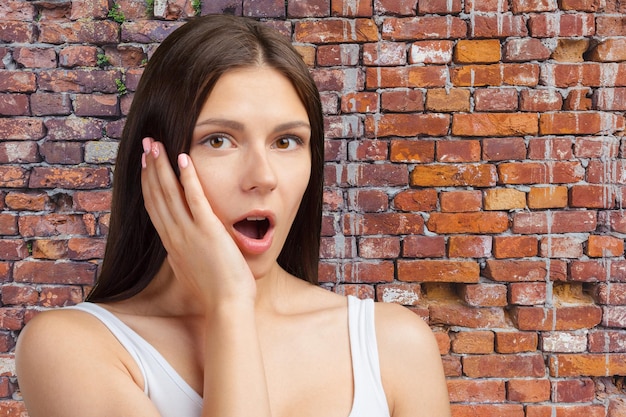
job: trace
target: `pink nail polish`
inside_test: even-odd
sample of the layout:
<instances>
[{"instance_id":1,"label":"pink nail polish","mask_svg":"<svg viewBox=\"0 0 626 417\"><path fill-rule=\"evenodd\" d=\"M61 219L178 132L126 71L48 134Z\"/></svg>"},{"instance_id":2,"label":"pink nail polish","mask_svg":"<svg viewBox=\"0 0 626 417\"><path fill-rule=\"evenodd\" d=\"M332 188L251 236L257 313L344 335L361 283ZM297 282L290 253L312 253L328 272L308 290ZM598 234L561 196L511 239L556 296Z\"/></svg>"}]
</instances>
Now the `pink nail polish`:
<instances>
[{"instance_id":1,"label":"pink nail polish","mask_svg":"<svg viewBox=\"0 0 626 417\"><path fill-rule=\"evenodd\" d=\"M158 158L159 154L159 149L157 143L152 143L152 147L151 149L153 156L155 159Z\"/></svg>"},{"instance_id":2,"label":"pink nail polish","mask_svg":"<svg viewBox=\"0 0 626 417\"><path fill-rule=\"evenodd\" d=\"M146 153L142 153L141 158L141 162L142 168L144 168L145 169L147 165L146 164Z\"/></svg>"},{"instance_id":3,"label":"pink nail polish","mask_svg":"<svg viewBox=\"0 0 626 417\"><path fill-rule=\"evenodd\" d=\"M189 163L187 155L183 154L180 154L178 157L178 163L180 168L182 169L187 168L187 167Z\"/></svg>"},{"instance_id":4,"label":"pink nail polish","mask_svg":"<svg viewBox=\"0 0 626 417\"><path fill-rule=\"evenodd\" d=\"M142 141L142 146L145 154L150 152L151 145L150 142L150 138L144 138Z\"/></svg>"}]
</instances>

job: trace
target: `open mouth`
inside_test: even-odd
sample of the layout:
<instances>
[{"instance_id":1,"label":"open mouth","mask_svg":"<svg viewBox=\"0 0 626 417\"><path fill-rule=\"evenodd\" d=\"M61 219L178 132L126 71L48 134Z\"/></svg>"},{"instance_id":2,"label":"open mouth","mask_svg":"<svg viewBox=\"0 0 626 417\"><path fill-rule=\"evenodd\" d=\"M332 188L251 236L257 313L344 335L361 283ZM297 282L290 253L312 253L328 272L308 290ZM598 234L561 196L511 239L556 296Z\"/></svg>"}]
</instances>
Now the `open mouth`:
<instances>
[{"instance_id":1,"label":"open mouth","mask_svg":"<svg viewBox=\"0 0 626 417\"><path fill-rule=\"evenodd\" d=\"M250 238L255 239L263 239L268 230L270 226L270 223L268 219L264 217L249 217L236 223L233 226L238 232Z\"/></svg>"}]
</instances>

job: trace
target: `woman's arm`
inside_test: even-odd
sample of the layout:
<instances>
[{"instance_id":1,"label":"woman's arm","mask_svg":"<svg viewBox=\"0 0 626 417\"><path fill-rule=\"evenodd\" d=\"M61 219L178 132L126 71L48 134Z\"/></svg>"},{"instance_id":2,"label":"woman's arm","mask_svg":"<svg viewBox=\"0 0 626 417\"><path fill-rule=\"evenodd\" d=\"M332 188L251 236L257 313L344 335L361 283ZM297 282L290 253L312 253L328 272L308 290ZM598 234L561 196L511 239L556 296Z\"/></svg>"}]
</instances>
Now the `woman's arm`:
<instances>
[{"instance_id":1,"label":"woman's arm","mask_svg":"<svg viewBox=\"0 0 626 417\"><path fill-rule=\"evenodd\" d=\"M449 398L440 353L432 331L422 319L406 308L394 304L376 303L376 327L382 377L393 417L451 417Z\"/></svg>"},{"instance_id":2,"label":"woman's arm","mask_svg":"<svg viewBox=\"0 0 626 417\"><path fill-rule=\"evenodd\" d=\"M16 365L19 385L30 417L107 417L114 416L137 417L159 417L159 413L142 390L143 380L130 356L98 319L80 311L64 310L41 313L29 322L20 335L16 349Z\"/></svg>"},{"instance_id":3,"label":"woman's arm","mask_svg":"<svg viewBox=\"0 0 626 417\"><path fill-rule=\"evenodd\" d=\"M269 398L263 362L257 333L255 313L256 282L242 254L213 211L205 196L191 160L187 155L179 155L180 182L170 166L162 144L144 138L144 155L142 175L142 186L146 207L168 253L167 259L177 279L187 286L191 294L197 294L198 302L204 306L206 327L205 332L204 407L202 416L236 417L270 416Z\"/></svg>"}]
</instances>

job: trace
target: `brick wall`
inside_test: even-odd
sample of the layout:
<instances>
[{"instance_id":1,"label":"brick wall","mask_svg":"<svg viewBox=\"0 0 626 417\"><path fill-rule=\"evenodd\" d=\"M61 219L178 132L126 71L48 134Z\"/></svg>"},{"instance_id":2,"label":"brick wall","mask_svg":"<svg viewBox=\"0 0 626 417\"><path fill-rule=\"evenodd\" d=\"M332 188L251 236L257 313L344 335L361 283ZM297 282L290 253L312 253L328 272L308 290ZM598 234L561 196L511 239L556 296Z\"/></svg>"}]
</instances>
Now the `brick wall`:
<instances>
[{"instance_id":1,"label":"brick wall","mask_svg":"<svg viewBox=\"0 0 626 417\"><path fill-rule=\"evenodd\" d=\"M428 321L437 335L449 382L454 417L574 417L626 417L626 262L624 254L626 184L625 141L626 74L626 4L619 0L253 0L155 1L151 11L143 0L74 0L50 1L2 0L0 16L0 416L25 416L14 374L12 353L19 330L38 310L79 302L95 279L107 231L113 161L124 120L144 64L159 43L190 14L224 12L261 17L292 38L311 68L322 93L327 125L325 203L320 281L337 292L404 304Z\"/></svg>"}]
</instances>

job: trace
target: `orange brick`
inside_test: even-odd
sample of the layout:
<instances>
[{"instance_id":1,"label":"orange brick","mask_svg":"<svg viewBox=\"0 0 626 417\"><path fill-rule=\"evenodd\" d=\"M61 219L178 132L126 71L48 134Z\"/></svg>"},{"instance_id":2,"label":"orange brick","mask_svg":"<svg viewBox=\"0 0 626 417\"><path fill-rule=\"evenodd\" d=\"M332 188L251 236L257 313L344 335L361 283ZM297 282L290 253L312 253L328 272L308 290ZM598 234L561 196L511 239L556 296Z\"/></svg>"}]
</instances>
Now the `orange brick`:
<instances>
[{"instance_id":1,"label":"orange brick","mask_svg":"<svg viewBox=\"0 0 626 417\"><path fill-rule=\"evenodd\" d=\"M450 74L450 77L453 85L457 87L470 87L493 86L499 86L503 84L502 67L500 64L494 64L492 65L467 65L453 68Z\"/></svg>"},{"instance_id":2,"label":"orange brick","mask_svg":"<svg viewBox=\"0 0 626 417\"><path fill-rule=\"evenodd\" d=\"M407 213L365 213L363 214L351 213L344 216L344 234L349 235L372 235L383 234L387 235L410 234L423 234L424 219L419 214Z\"/></svg>"},{"instance_id":3,"label":"orange brick","mask_svg":"<svg viewBox=\"0 0 626 417\"><path fill-rule=\"evenodd\" d=\"M470 91L467 89L456 88L446 89L441 88L439 89L436 88L427 90L425 106L427 110L435 112L466 112L470 110Z\"/></svg>"},{"instance_id":4,"label":"orange brick","mask_svg":"<svg viewBox=\"0 0 626 417\"><path fill-rule=\"evenodd\" d=\"M508 229L508 217L506 213L498 212L479 212L475 213L432 213L427 223L427 227L431 232L440 233L473 233L477 234L484 233L501 233Z\"/></svg>"},{"instance_id":5,"label":"orange brick","mask_svg":"<svg viewBox=\"0 0 626 417\"><path fill-rule=\"evenodd\" d=\"M397 139L399 140L392 140L390 146L390 160L396 162L411 162L416 163L433 162L435 154L435 142L427 140L413 140L409 139L405 140Z\"/></svg>"},{"instance_id":6,"label":"orange brick","mask_svg":"<svg viewBox=\"0 0 626 417\"><path fill-rule=\"evenodd\" d=\"M494 333L491 331L466 331L453 334L452 341L451 340L452 352L460 354L488 354L494 352Z\"/></svg>"},{"instance_id":7,"label":"orange brick","mask_svg":"<svg viewBox=\"0 0 626 417\"><path fill-rule=\"evenodd\" d=\"M522 404L451 404L451 413L453 417L473 417L477 416L484 417L500 417L504 416L511 417L525 417L524 408Z\"/></svg>"},{"instance_id":8,"label":"orange brick","mask_svg":"<svg viewBox=\"0 0 626 417\"><path fill-rule=\"evenodd\" d=\"M473 261L429 260L397 260L398 276L398 280L408 282L467 282L469 283L478 282L479 278L480 270L478 263Z\"/></svg>"},{"instance_id":9,"label":"orange brick","mask_svg":"<svg viewBox=\"0 0 626 417\"><path fill-rule=\"evenodd\" d=\"M563 208L567 206L568 202L568 189L564 186L551 186L547 187L531 187L528 193L528 207L532 209Z\"/></svg>"},{"instance_id":10,"label":"orange brick","mask_svg":"<svg viewBox=\"0 0 626 417\"><path fill-rule=\"evenodd\" d=\"M412 190L406 190L399 193L394 197L394 205L398 210L405 211L432 211L437 208L438 198L437 191L433 189L426 189L416 190L410 189Z\"/></svg>"},{"instance_id":11,"label":"orange brick","mask_svg":"<svg viewBox=\"0 0 626 417\"><path fill-rule=\"evenodd\" d=\"M624 256L624 241L623 239L611 236L605 236L591 235L588 240L587 255L591 257L603 257Z\"/></svg>"},{"instance_id":12,"label":"orange brick","mask_svg":"<svg viewBox=\"0 0 626 417\"><path fill-rule=\"evenodd\" d=\"M495 189L489 189L484 192L484 205L485 210L507 210L524 209L526 206L526 193L515 189L507 188L497 188Z\"/></svg>"},{"instance_id":13,"label":"orange brick","mask_svg":"<svg viewBox=\"0 0 626 417\"><path fill-rule=\"evenodd\" d=\"M432 165L417 165L410 174L410 185L414 186L431 187L462 186L467 186L486 187L495 185L497 179L495 166L488 164L434 164Z\"/></svg>"},{"instance_id":14,"label":"orange brick","mask_svg":"<svg viewBox=\"0 0 626 417\"><path fill-rule=\"evenodd\" d=\"M518 379L511 379L506 383L507 393L507 398L509 401L526 403L533 402L542 402L550 400L551 390L551 385L549 379L538 379L534 380Z\"/></svg>"},{"instance_id":15,"label":"orange brick","mask_svg":"<svg viewBox=\"0 0 626 417\"><path fill-rule=\"evenodd\" d=\"M540 115L539 124L539 132L543 135L556 134L554 135L574 134L578 135L583 134L596 134L602 132L612 132L624 129L624 118L610 113L592 113L570 112L560 112L558 113L544 113Z\"/></svg>"},{"instance_id":16,"label":"orange brick","mask_svg":"<svg viewBox=\"0 0 626 417\"><path fill-rule=\"evenodd\" d=\"M474 63L495 63L499 62L501 58L500 41L497 39L488 39L486 40L459 40L454 49L454 62L463 64Z\"/></svg>"},{"instance_id":17,"label":"orange brick","mask_svg":"<svg viewBox=\"0 0 626 417\"><path fill-rule=\"evenodd\" d=\"M515 136L534 135L538 133L537 115L528 113L475 113L471 114L454 114L452 122L452 134L460 136Z\"/></svg>"},{"instance_id":18,"label":"orange brick","mask_svg":"<svg viewBox=\"0 0 626 417\"><path fill-rule=\"evenodd\" d=\"M620 375L626 373L626 354L622 353L594 354L583 353L579 354L556 354L551 356L549 362L550 376L566 377L585 376L605 376Z\"/></svg>"},{"instance_id":19,"label":"orange brick","mask_svg":"<svg viewBox=\"0 0 626 417\"><path fill-rule=\"evenodd\" d=\"M439 141L437 144L436 153L436 159L440 162L453 163L478 162L481 158L481 146L480 141L464 139L462 140Z\"/></svg>"}]
</instances>

